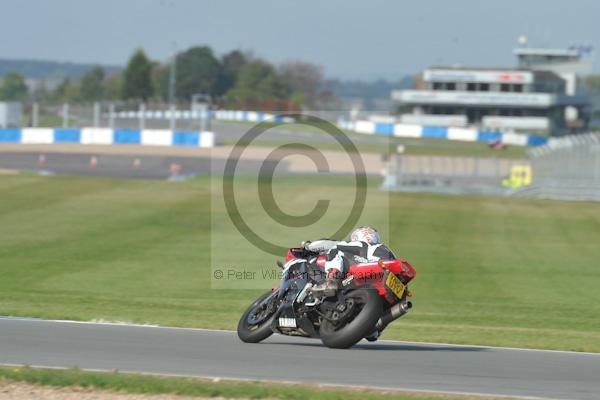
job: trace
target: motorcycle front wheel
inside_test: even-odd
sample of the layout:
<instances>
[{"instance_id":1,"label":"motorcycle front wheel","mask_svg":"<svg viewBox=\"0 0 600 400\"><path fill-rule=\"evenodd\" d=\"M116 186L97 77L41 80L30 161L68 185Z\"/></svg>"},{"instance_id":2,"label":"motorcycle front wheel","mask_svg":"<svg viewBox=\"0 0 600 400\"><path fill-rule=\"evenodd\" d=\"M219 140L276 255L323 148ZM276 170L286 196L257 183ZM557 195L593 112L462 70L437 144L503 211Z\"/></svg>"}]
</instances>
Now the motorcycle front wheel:
<instances>
[{"instance_id":1,"label":"motorcycle front wheel","mask_svg":"<svg viewBox=\"0 0 600 400\"><path fill-rule=\"evenodd\" d=\"M369 286L353 290L345 294L346 301L351 300L355 309L352 315L346 320L338 324L326 319L322 319L320 330L320 337L322 341L327 347L344 349L352 346L374 331L376 324L382 313L382 302L377 290L373 287Z\"/></svg>"},{"instance_id":2,"label":"motorcycle front wheel","mask_svg":"<svg viewBox=\"0 0 600 400\"><path fill-rule=\"evenodd\" d=\"M238 324L237 331L238 336L243 342L252 343L257 343L267 338L272 335L271 325L276 309L270 309L268 300L270 296L275 296L276 292L269 291L260 296L244 313L241 317Z\"/></svg>"}]
</instances>

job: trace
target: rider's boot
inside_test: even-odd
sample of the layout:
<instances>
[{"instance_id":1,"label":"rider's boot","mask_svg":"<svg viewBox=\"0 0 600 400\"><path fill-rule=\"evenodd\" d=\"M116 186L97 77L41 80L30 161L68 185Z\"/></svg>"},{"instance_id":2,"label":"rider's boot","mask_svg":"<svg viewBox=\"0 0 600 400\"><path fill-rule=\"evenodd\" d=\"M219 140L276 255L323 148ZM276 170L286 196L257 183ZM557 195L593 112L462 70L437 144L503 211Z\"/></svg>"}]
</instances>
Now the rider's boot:
<instances>
[{"instance_id":1,"label":"rider's boot","mask_svg":"<svg viewBox=\"0 0 600 400\"><path fill-rule=\"evenodd\" d=\"M330 297L335 296L340 286L341 275L342 275L340 271L333 269L331 269L328 273L325 281L319 284L314 286L311 290L315 297Z\"/></svg>"},{"instance_id":2,"label":"rider's boot","mask_svg":"<svg viewBox=\"0 0 600 400\"><path fill-rule=\"evenodd\" d=\"M382 333L378 330L376 330L374 331L365 338L370 342L376 342L381 334Z\"/></svg>"}]
</instances>

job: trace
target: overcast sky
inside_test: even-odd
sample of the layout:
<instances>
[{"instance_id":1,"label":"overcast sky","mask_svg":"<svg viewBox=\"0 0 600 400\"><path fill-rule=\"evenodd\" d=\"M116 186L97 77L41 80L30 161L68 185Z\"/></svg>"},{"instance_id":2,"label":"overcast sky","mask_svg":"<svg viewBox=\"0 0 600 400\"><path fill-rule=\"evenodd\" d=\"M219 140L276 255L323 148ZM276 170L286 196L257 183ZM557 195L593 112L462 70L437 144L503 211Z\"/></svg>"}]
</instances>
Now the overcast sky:
<instances>
[{"instance_id":1,"label":"overcast sky","mask_svg":"<svg viewBox=\"0 0 600 400\"><path fill-rule=\"evenodd\" d=\"M123 65L135 48L143 47L152 58L163 61L167 59L175 46L181 50L193 45L208 44L219 54L238 48L249 50L274 62L298 59L323 65L328 77L373 79L381 77L394 79L418 71L430 65L513 66L515 62L512 52L519 35L527 35L531 45L565 47L574 44L592 44L597 54L600 49L600 0L489 0L419 0L407 1L355 0L299 0L294 2L285 0L217 1L196 0L2 0L2 22L0 26L0 58L38 59ZM594 70L600 71L597 55Z\"/></svg>"}]
</instances>

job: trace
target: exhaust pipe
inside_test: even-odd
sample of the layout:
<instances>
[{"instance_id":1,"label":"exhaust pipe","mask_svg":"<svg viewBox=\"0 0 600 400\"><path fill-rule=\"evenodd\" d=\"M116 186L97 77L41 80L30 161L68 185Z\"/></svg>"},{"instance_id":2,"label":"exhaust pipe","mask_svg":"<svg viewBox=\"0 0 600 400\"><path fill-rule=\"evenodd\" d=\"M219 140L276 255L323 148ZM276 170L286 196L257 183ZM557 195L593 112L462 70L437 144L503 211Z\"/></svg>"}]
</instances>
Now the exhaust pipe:
<instances>
[{"instance_id":1,"label":"exhaust pipe","mask_svg":"<svg viewBox=\"0 0 600 400\"><path fill-rule=\"evenodd\" d=\"M393 306L388 310L386 312L378 321L376 325L376 329L380 332L390 323L395 320L404 315L412 308L412 304L409 300L408 302L401 302Z\"/></svg>"}]
</instances>

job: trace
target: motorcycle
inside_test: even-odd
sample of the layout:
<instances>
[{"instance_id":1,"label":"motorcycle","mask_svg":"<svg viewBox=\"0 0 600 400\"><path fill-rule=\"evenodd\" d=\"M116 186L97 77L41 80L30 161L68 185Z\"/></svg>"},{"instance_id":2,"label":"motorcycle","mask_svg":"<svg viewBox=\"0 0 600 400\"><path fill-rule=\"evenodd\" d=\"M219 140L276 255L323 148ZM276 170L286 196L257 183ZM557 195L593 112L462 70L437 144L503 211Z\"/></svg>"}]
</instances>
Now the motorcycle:
<instances>
[{"instance_id":1,"label":"motorcycle","mask_svg":"<svg viewBox=\"0 0 600 400\"><path fill-rule=\"evenodd\" d=\"M324 296L311 289L325 278L324 268L327 249L335 245L335 241L321 240L295 248L289 248L285 265L278 260L277 265L283 269L281 285L263 294L244 312L239 321L237 330L238 336L242 341L249 343L257 343L276 333L292 336L300 336L312 338L320 338L324 345L333 348L349 348L364 338L370 341L375 341L388 324L407 313L413 305L408 298L413 296L407 285L416 275L416 270L404 259L387 260L351 265L334 296Z\"/></svg>"}]
</instances>

